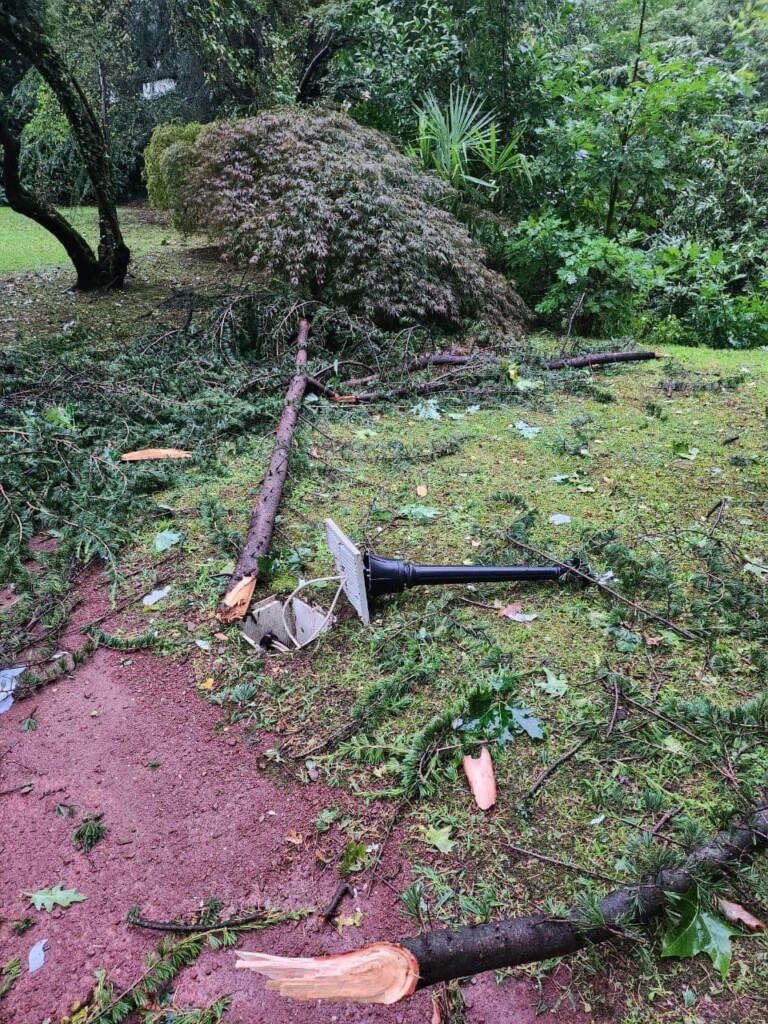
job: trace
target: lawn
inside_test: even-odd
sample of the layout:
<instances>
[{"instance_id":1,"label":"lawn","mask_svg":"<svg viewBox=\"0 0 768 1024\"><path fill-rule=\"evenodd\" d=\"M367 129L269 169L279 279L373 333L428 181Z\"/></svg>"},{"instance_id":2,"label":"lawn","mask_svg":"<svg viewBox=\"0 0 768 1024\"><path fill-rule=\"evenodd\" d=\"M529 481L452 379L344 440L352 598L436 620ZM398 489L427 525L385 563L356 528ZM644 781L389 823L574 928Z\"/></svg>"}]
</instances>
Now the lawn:
<instances>
[{"instance_id":1,"label":"lawn","mask_svg":"<svg viewBox=\"0 0 768 1024\"><path fill-rule=\"evenodd\" d=\"M0 207L0 277L53 267L70 265L64 249L52 235L30 219L16 213L8 207ZM120 215L126 242L135 254L146 253L178 237L177 233L139 206L121 208ZM96 207L85 206L60 209L70 222L95 248L98 242L98 223Z\"/></svg>"}]
</instances>

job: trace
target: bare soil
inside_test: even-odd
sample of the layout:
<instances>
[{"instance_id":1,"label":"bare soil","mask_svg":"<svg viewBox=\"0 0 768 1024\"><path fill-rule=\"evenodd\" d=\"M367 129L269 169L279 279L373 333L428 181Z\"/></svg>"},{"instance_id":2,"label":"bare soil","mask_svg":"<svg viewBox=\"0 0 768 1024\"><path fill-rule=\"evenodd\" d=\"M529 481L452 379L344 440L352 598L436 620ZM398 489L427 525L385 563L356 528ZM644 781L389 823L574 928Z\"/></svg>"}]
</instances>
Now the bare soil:
<instances>
[{"instance_id":1,"label":"bare soil","mask_svg":"<svg viewBox=\"0 0 768 1024\"><path fill-rule=\"evenodd\" d=\"M334 861L344 841L333 829L322 837L311 825L324 807L352 805L351 797L323 786L276 779L258 749L235 730L222 728L217 709L201 699L189 668L147 653L133 654L102 648L85 664L34 699L19 701L0 719L0 963L19 955L24 972L0 1005L3 1024L40 1024L48 1018L55 1021L89 998L95 969L104 967L117 987L127 987L143 973L143 960L160 935L128 926L125 913L135 905L146 918L166 920L193 913L212 895L223 901L225 915L256 905L324 910L339 883ZM178 1006L202 1006L229 992L234 996L227 1020L237 1024L356 1021L402 1024L432 1019L429 991L390 1008L295 1003L266 992L262 978L234 969L234 950L207 951L178 979L174 1000ZM368 895L368 877L361 878L340 913L363 910L362 924L339 933L316 914L302 921L243 935L240 946L288 955L335 953L378 939L396 939L414 930L400 910L398 892L410 882L409 866L396 832L386 846L380 880ZM487 976L466 987L467 1021L533 1023L539 995L531 980L524 976L498 985ZM85 902L49 913L33 910L25 893L59 882L88 896ZM102 812L109 833L87 856L72 845L72 830L85 813ZM104 608L104 591L92 582L78 613L79 622L91 621ZM26 961L32 945L47 938L44 967L29 974ZM10 930L12 921L34 916L35 926L20 938ZM77 818L65 818L54 812L57 803L75 806ZM35 708L38 730L21 731L21 724ZM29 793L7 792L31 780L35 785Z\"/></svg>"}]
</instances>

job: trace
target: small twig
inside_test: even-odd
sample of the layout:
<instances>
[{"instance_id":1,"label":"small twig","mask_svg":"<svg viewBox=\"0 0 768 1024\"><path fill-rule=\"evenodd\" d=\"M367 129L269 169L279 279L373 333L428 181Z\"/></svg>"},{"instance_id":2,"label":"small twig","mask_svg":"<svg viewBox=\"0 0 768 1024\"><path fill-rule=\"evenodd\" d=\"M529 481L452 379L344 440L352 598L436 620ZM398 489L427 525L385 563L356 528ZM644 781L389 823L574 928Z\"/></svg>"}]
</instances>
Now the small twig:
<instances>
[{"instance_id":1,"label":"small twig","mask_svg":"<svg viewBox=\"0 0 768 1024\"><path fill-rule=\"evenodd\" d=\"M681 808L673 808L664 813L650 831L650 835L658 835L668 822L677 815L681 813Z\"/></svg>"},{"instance_id":2,"label":"small twig","mask_svg":"<svg viewBox=\"0 0 768 1024\"><path fill-rule=\"evenodd\" d=\"M322 916L325 922L330 923L337 915L338 910L342 901L352 890L346 881L340 882L332 899L327 909L323 912Z\"/></svg>"},{"instance_id":3,"label":"small twig","mask_svg":"<svg viewBox=\"0 0 768 1024\"><path fill-rule=\"evenodd\" d=\"M237 928L252 924L267 922L269 918L269 911L262 910L258 913L238 918L233 918L223 921L219 921L208 924L199 923L195 924L188 924L148 920L137 916L128 918L128 924L140 928L179 934L202 934L213 931Z\"/></svg>"},{"instance_id":4,"label":"small twig","mask_svg":"<svg viewBox=\"0 0 768 1024\"><path fill-rule=\"evenodd\" d=\"M572 574L582 579L646 617L660 622L679 635L689 640L700 641L700 637L663 616L632 601L604 583L575 567L571 564L560 560L548 553L517 539L512 536L508 536L508 542L568 570Z\"/></svg>"},{"instance_id":5,"label":"small twig","mask_svg":"<svg viewBox=\"0 0 768 1024\"><path fill-rule=\"evenodd\" d=\"M546 768L546 769L533 784L526 794L523 799L526 802L532 799L556 770L568 761L587 744L588 740L586 737Z\"/></svg>"},{"instance_id":6,"label":"small twig","mask_svg":"<svg viewBox=\"0 0 768 1024\"><path fill-rule=\"evenodd\" d=\"M508 842L500 845L521 856L532 858L551 865L566 868L566 869L596 880L606 881L613 884L617 883L622 884L619 879L596 872L587 869L575 864L522 848Z\"/></svg>"},{"instance_id":7,"label":"small twig","mask_svg":"<svg viewBox=\"0 0 768 1024\"><path fill-rule=\"evenodd\" d=\"M613 730L618 712L619 706L619 700L620 692L617 683L614 681L613 685L614 689L614 697L613 708L611 718L606 732L606 736L610 736Z\"/></svg>"}]
</instances>

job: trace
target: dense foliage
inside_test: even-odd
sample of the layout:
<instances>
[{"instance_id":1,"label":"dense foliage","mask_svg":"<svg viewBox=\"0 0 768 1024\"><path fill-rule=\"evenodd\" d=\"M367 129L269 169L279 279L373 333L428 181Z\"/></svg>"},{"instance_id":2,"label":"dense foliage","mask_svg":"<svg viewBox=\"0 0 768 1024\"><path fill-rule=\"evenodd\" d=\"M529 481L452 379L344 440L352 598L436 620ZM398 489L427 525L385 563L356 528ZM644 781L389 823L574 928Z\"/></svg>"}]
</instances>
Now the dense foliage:
<instances>
[{"instance_id":1,"label":"dense foliage","mask_svg":"<svg viewBox=\"0 0 768 1024\"><path fill-rule=\"evenodd\" d=\"M442 207L451 199L451 189L435 176L422 173L383 134L361 127L349 117L338 113L313 114L288 110L245 120L215 124L202 132L197 145L198 158L188 178L188 217L222 241L227 254L250 261L268 277L290 284L304 295L364 316L383 326L434 320L448 327L477 316L506 330L517 330L525 310L510 284L485 265L483 252L459 221Z\"/></svg>"},{"instance_id":2,"label":"dense foliage","mask_svg":"<svg viewBox=\"0 0 768 1024\"><path fill-rule=\"evenodd\" d=\"M315 102L347 112L361 128L355 146L351 127L344 136L356 163L369 168L380 158L362 128L384 131L423 168L435 171L456 189L449 206L492 256L494 267L519 283L523 297L553 330L604 337L627 333L656 342L745 347L768 343L768 262L764 240L768 223L768 0L626 0L557 5L549 0L391 0L309 0L289 5L260 0L181 4L93 0L74 6L59 0L40 0L50 27L103 121L118 189L124 199L142 193L142 151L156 127L144 177L153 203L174 210L177 223L188 228L179 196L197 123L251 116L276 106L291 114L295 136L304 134L304 108ZM8 96L11 112L24 124L22 166L27 183L59 201L89 200L89 181L56 100L34 71L29 69ZM316 263L300 275L327 296L330 280ZM452 302L428 301L420 316L434 308L450 319L458 312ZM277 276L308 247L300 243L273 269ZM248 255L266 259L262 239ZM354 295L343 300L361 309Z\"/></svg>"}]
</instances>

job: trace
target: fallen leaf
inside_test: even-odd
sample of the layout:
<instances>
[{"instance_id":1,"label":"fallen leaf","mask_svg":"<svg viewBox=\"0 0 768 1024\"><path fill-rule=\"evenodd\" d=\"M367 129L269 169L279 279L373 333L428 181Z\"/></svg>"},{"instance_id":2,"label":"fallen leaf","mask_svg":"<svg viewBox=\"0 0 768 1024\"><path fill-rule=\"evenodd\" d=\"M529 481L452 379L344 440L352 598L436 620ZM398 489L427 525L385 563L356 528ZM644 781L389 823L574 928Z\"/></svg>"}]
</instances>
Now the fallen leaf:
<instances>
[{"instance_id":1,"label":"fallen leaf","mask_svg":"<svg viewBox=\"0 0 768 1024\"><path fill-rule=\"evenodd\" d=\"M209 691L213 688L214 684L214 677L207 677L201 685L203 689Z\"/></svg>"},{"instance_id":2,"label":"fallen leaf","mask_svg":"<svg viewBox=\"0 0 768 1024\"><path fill-rule=\"evenodd\" d=\"M543 690L547 694L554 697L560 697L564 696L568 689L567 680L565 676L559 676L548 667L543 667L542 670L546 678L546 682L537 682L536 686Z\"/></svg>"},{"instance_id":3,"label":"fallen leaf","mask_svg":"<svg viewBox=\"0 0 768 1024\"><path fill-rule=\"evenodd\" d=\"M497 613L498 617L505 617L512 618L521 612L523 606L519 603L513 603L499 609Z\"/></svg>"},{"instance_id":4,"label":"fallen leaf","mask_svg":"<svg viewBox=\"0 0 768 1024\"><path fill-rule=\"evenodd\" d=\"M660 636L653 636L643 633L642 636L645 643L648 647L659 646L662 642L663 638Z\"/></svg>"},{"instance_id":5,"label":"fallen leaf","mask_svg":"<svg viewBox=\"0 0 768 1024\"><path fill-rule=\"evenodd\" d=\"M303 836L294 829L291 829L285 838L285 841L292 844L296 846L303 844L304 840Z\"/></svg>"},{"instance_id":6,"label":"fallen leaf","mask_svg":"<svg viewBox=\"0 0 768 1024\"><path fill-rule=\"evenodd\" d=\"M432 1005L432 1013L431 1024L442 1024L443 1020L443 1013L439 1001L434 998Z\"/></svg>"},{"instance_id":7,"label":"fallen leaf","mask_svg":"<svg viewBox=\"0 0 768 1024\"><path fill-rule=\"evenodd\" d=\"M66 908L77 902L86 901L86 896L74 890L66 890L62 888L64 882L59 882L55 886L38 890L30 893L26 893L35 909L50 912L57 906Z\"/></svg>"},{"instance_id":8,"label":"fallen leaf","mask_svg":"<svg viewBox=\"0 0 768 1024\"><path fill-rule=\"evenodd\" d=\"M155 552L163 552L176 545L184 538L182 533L170 530L164 530L155 536L154 545Z\"/></svg>"},{"instance_id":9,"label":"fallen leaf","mask_svg":"<svg viewBox=\"0 0 768 1024\"><path fill-rule=\"evenodd\" d=\"M149 449L138 450L125 453L121 455L121 461L127 462L151 460L166 459L183 459L192 457L192 453L188 451L176 449L149 448Z\"/></svg>"},{"instance_id":10,"label":"fallen leaf","mask_svg":"<svg viewBox=\"0 0 768 1024\"><path fill-rule=\"evenodd\" d=\"M451 826L446 826L440 829L430 826L422 829L423 837L423 842L434 847L442 853L449 854L457 843L450 838L451 830Z\"/></svg>"},{"instance_id":11,"label":"fallen leaf","mask_svg":"<svg viewBox=\"0 0 768 1024\"><path fill-rule=\"evenodd\" d=\"M730 901L719 897L718 902L718 906L725 919L733 923L740 924L752 931L765 930L768 926L760 919L756 917L739 904Z\"/></svg>"},{"instance_id":12,"label":"fallen leaf","mask_svg":"<svg viewBox=\"0 0 768 1024\"><path fill-rule=\"evenodd\" d=\"M514 423L514 427L525 439L532 439L540 432L541 428L533 426L524 421L521 420Z\"/></svg>"},{"instance_id":13,"label":"fallen leaf","mask_svg":"<svg viewBox=\"0 0 768 1024\"><path fill-rule=\"evenodd\" d=\"M217 632L213 634L215 638L222 642L228 642L228 635L222 632Z\"/></svg>"},{"instance_id":14,"label":"fallen leaf","mask_svg":"<svg viewBox=\"0 0 768 1024\"><path fill-rule=\"evenodd\" d=\"M417 496L423 498L427 496L428 492L428 488L425 484L421 484L416 487L416 492Z\"/></svg>"},{"instance_id":15,"label":"fallen leaf","mask_svg":"<svg viewBox=\"0 0 768 1024\"><path fill-rule=\"evenodd\" d=\"M732 955L730 938L741 933L708 911L700 901L698 888L694 885L689 891L681 895L669 893L675 912L675 919L665 934L661 957L674 956L684 958L693 957L700 953L707 953L723 980L727 977Z\"/></svg>"}]
</instances>

